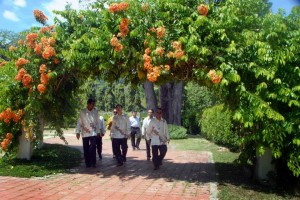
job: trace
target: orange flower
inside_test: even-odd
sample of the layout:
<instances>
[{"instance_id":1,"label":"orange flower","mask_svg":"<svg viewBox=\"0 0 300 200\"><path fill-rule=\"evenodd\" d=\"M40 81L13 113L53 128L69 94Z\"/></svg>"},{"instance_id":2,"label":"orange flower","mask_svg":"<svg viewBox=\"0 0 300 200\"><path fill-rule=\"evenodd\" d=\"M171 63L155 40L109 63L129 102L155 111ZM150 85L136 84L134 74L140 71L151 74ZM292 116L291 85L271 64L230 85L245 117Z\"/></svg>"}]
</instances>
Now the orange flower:
<instances>
[{"instance_id":1,"label":"orange flower","mask_svg":"<svg viewBox=\"0 0 300 200\"><path fill-rule=\"evenodd\" d=\"M26 88L30 88L31 86L32 80L33 82L31 75L27 74L25 74L22 79L22 82L23 84Z\"/></svg>"},{"instance_id":2,"label":"orange flower","mask_svg":"<svg viewBox=\"0 0 300 200\"><path fill-rule=\"evenodd\" d=\"M169 65L165 65L164 67L166 71L169 71L170 70L170 66Z\"/></svg>"},{"instance_id":3,"label":"orange flower","mask_svg":"<svg viewBox=\"0 0 300 200\"><path fill-rule=\"evenodd\" d=\"M118 42L117 46L115 46L114 50L118 52L122 50L123 49L123 45L119 43Z\"/></svg>"},{"instance_id":4,"label":"orange flower","mask_svg":"<svg viewBox=\"0 0 300 200\"><path fill-rule=\"evenodd\" d=\"M147 3L143 3L141 7L142 11L145 12L146 12L149 6L149 4Z\"/></svg>"},{"instance_id":5,"label":"orange flower","mask_svg":"<svg viewBox=\"0 0 300 200\"><path fill-rule=\"evenodd\" d=\"M148 70L148 71L152 70L153 66L152 66L151 62L144 62L144 69Z\"/></svg>"},{"instance_id":6,"label":"orange flower","mask_svg":"<svg viewBox=\"0 0 300 200\"><path fill-rule=\"evenodd\" d=\"M145 54L149 55L151 53L151 49L150 48L146 48L145 50Z\"/></svg>"},{"instance_id":7,"label":"orange flower","mask_svg":"<svg viewBox=\"0 0 300 200\"><path fill-rule=\"evenodd\" d=\"M48 40L49 43L52 47L56 42L56 41L53 37L49 37Z\"/></svg>"},{"instance_id":8,"label":"orange flower","mask_svg":"<svg viewBox=\"0 0 300 200\"><path fill-rule=\"evenodd\" d=\"M181 50L181 45L178 41L174 41L172 44L173 48L178 49L180 48Z\"/></svg>"},{"instance_id":9,"label":"orange flower","mask_svg":"<svg viewBox=\"0 0 300 200\"><path fill-rule=\"evenodd\" d=\"M49 46L45 48L43 54L42 52L42 57L45 59L49 59L51 57L56 55L55 49L53 47Z\"/></svg>"},{"instance_id":10,"label":"orange flower","mask_svg":"<svg viewBox=\"0 0 300 200\"><path fill-rule=\"evenodd\" d=\"M41 83L45 85L48 83L49 79L50 79L48 74L44 73L42 73L40 79Z\"/></svg>"},{"instance_id":11,"label":"orange flower","mask_svg":"<svg viewBox=\"0 0 300 200\"><path fill-rule=\"evenodd\" d=\"M119 12L123 10L128 10L129 6L130 5L126 2L121 2L120 4L116 3L112 3L109 7L109 11L112 13L117 12Z\"/></svg>"},{"instance_id":12,"label":"orange flower","mask_svg":"<svg viewBox=\"0 0 300 200\"><path fill-rule=\"evenodd\" d=\"M144 62L151 62L152 60L151 56L150 56L146 54L144 54L143 57Z\"/></svg>"},{"instance_id":13,"label":"orange flower","mask_svg":"<svg viewBox=\"0 0 300 200\"><path fill-rule=\"evenodd\" d=\"M6 64L8 62L4 61L0 63L0 68Z\"/></svg>"},{"instance_id":14,"label":"orange flower","mask_svg":"<svg viewBox=\"0 0 300 200\"><path fill-rule=\"evenodd\" d=\"M199 14L201 14L205 16L207 16L208 10L208 6L204 4L201 4L199 5L197 10Z\"/></svg>"},{"instance_id":15,"label":"orange flower","mask_svg":"<svg viewBox=\"0 0 300 200\"><path fill-rule=\"evenodd\" d=\"M34 48L35 46L35 40L37 39L38 35L35 33L28 33L26 37L26 45L30 48Z\"/></svg>"},{"instance_id":16,"label":"orange flower","mask_svg":"<svg viewBox=\"0 0 300 200\"><path fill-rule=\"evenodd\" d=\"M174 57L174 53L170 51L169 53L168 51L167 57L169 58L173 58Z\"/></svg>"},{"instance_id":17,"label":"orange flower","mask_svg":"<svg viewBox=\"0 0 300 200\"><path fill-rule=\"evenodd\" d=\"M117 46L119 42L117 38L118 37L112 37L110 41L111 46L113 46L113 47Z\"/></svg>"},{"instance_id":18,"label":"orange flower","mask_svg":"<svg viewBox=\"0 0 300 200\"><path fill-rule=\"evenodd\" d=\"M36 20L37 21L43 24L45 24L48 19L44 14L43 12L38 10L34 10L34 16Z\"/></svg>"},{"instance_id":19,"label":"orange flower","mask_svg":"<svg viewBox=\"0 0 300 200\"><path fill-rule=\"evenodd\" d=\"M54 58L53 61L54 64L59 64L60 61L58 60L60 59Z\"/></svg>"},{"instance_id":20,"label":"orange flower","mask_svg":"<svg viewBox=\"0 0 300 200\"><path fill-rule=\"evenodd\" d=\"M155 72L150 72L152 73L147 73L147 79L151 82L155 82L157 80L157 76L153 73Z\"/></svg>"},{"instance_id":21,"label":"orange flower","mask_svg":"<svg viewBox=\"0 0 300 200\"><path fill-rule=\"evenodd\" d=\"M26 74L26 70L24 68L20 68L22 69L19 69L18 73L15 77L15 80L21 81L25 74Z\"/></svg>"},{"instance_id":22,"label":"orange flower","mask_svg":"<svg viewBox=\"0 0 300 200\"><path fill-rule=\"evenodd\" d=\"M40 44L36 44L34 50L34 51L38 56L40 54L42 50L42 46Z\"/></svg>"},{"instance_id":23,"label":"orange flower","mask_svg":"<svg viewBox=\"0 0 300 200\"><path fill-rule=\"evenodd\" d=\"M156 33L158 38L160 38L164 37L166 33L166 29L162 26L161 26L157 28L156 29Z\"/></svg>"},{"instance_id":24,"label":"orange flower","mask_svg":"<svg viewBox=\"0 0 300 200\"><path fill-rule=\"evenodd\" d=\"M164 52L164 48L160 47L159 46L156 50L156 53L161 56L163 56Z\"/></svg>"},{"instance_id":25,"label":"orange flower","mask_svg":"<svg viewBox=\"0 0 300 200\"><path fill-rule=\"evenodd\" d=\"M215 75L216 77L216 71L214 70L210 70L208 73L209 78L212 79Z\"/></svg>"},{"instance_id":26,"label":"orange flower","mask_svg":"<svg viewBox=\"0 0 300 200\"><path fill-rule=\"evenodd\" d=\"M12 133L7 133L6 135L6 139L7 139L11 140L13 137Z\"/></svg>"},{"instance_id":27,"label":"orange flower","mask_svg":"<svg viewBox=\"0 0 300 200\"><path fill-rule=\"evenodd\" d=\"M23 45L24 43L24 41L20 39L18 42L19 45Z\"/></svg>"},{"instance_id":28,"label":"orange flower","mask_svg":"<svg viewBox=\"0 0 300 200\"><path fill-rule=\"evenodd\" d=\"M50 32L50 28L46 26L42 26L44 27L40 28L38 33L41 34Z\"/></svg>"},{"instance_id":29,"label":"orange flower","mask_svg":"<svg viewBox=\"0 0 300 200\"><path fill-rule=\"evenodd\" d=\"M30 61L23 58L19 58L17 62L16 61L16 65L18 68L22 66L27 64L27 63Z\"/></svg>"},{"instance_id":30,"label":"orange flower","mask_svg":"<svg viewBox=\"0 0 300 200\"><path fill-rule=\"evenodd\" d=\"M179 49L175 51L175 56L178 60L179 59L184 55L184 51L180 49Z\"/></svg>"},{"instance_id":31,"label":"orange flower","mask_svg":"<svg viewBox=\"0 0 300 200\"><path fill-rule=\"evenodd\" d=\"M221 79L221 77L217 75L213 77L212 80L213 83L216 84L220 83Z\"/></svg>"},{"instance_id":32,"label":"orange flower","mask_svg":"<svg viewBox=\"0 0 300 200\"><path fill-rule=\"evenodd\" d=\"M11 52L16 50L16 47L12 46L10 46L9 49L10 53Z\"/></svg>"},{"instance_id":33,"label":"orange flower","mask_svg":"<svg viewBox=\"0 0 300 200\"><path fill-rule=\"evenodd\" d=\"M47 69L46 65L45 64L41 64L43 65L40 65L39 72L41 73L45 73Z\"/></svg>"},{"instance_id":34,"label":"orange flower","mask_svg":"<svg viewBox=\"0 0 300 200\"><path fill-rule=\"evenodd\" d=\"M39 84L37 87L38 91L42 94L44 94L46 92L46 88L44 84Z\"/></svg>"}]
</instances>

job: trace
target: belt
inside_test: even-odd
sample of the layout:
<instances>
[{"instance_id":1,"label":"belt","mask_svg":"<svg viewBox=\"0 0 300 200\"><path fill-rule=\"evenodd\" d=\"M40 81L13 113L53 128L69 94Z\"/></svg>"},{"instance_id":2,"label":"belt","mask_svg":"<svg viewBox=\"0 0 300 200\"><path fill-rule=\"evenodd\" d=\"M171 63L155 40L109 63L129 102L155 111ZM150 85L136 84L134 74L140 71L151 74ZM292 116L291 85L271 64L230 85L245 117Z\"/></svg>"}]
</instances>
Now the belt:
<instances>
[{"instance_id":1,"label":"belt","mask_svg":"<svg viewBox=\"0 0 300 200\"><path fill-rule=\"evenodd\" d=\"M130 127L134 129L139 129L139 127Z\"/></svg>"}]
</instances>

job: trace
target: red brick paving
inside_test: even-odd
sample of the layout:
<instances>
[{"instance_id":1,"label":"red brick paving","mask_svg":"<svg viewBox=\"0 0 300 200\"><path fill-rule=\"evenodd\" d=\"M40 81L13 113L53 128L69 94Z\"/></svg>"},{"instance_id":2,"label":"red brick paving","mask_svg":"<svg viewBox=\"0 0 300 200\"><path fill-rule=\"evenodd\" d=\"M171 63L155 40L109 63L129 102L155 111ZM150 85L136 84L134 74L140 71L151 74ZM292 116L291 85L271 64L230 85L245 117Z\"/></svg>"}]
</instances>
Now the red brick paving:
<instances>
[{"instance_id":1,"label":"red brick paving","mask_svg":"<svg viewBox=\"0 0 300 200\"><path fill-rule=\"evenodd\" d=\"M128 151L126 164L120 167L116 167L116 162L112 157L110 140L106 137L103 141L103 160L98 161L96 168L85 169L84 163L80 166L64 174L53 175L48 177L36 178L28 178L0 177L0 199L11 200L26 200L24 199L43 200L100 200L104 199L115 200L136 200L134 199L151 200L200 200L217 199L211 193L211 182L215 182L215 175L214 166L211 162L211 153L207 152L179 151L174 150L169 144L167 155L162 165L159 170L154 171L152 162L146 160L145 141L141 142L141 150L133 151L130 147L130 142L128 139ZM73 136L68 135L66 138L69 145L82 150L82 141L77 139ZM44 139L45 143L64 143L58 138L53 138Z\"/></svg>"}]
</instances>

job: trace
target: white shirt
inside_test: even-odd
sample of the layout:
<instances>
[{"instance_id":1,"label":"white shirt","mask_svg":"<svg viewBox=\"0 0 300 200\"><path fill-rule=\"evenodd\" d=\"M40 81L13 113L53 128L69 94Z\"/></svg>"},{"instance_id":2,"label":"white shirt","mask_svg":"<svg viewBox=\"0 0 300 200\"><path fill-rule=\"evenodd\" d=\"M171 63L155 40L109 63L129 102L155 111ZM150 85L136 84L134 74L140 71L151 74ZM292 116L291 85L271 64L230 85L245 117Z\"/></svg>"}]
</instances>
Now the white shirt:
<instances>
[{"instance_id":1,"label":"white shirt","mask_svg":"<svg viewBox=\"0 0 300 200\"><path fill-rule=\"evenodd\" d=\"M147 140L151 139L149 138L149 134L148 131L149 133L149 128L148 128L150 121L152 121L155 117L150 118L149 116L147 117L143 120L142 129L142 131L141 132L143 136L144 136L146 140Z\"/></svg>"},{"instance_id":2,"label":"white shirt","mask_svg":"<svg viewBox=\"0 0 300 200\"><path fill-rule=\"evenodd\" d=\"M141 128L140 127L140 118L136 116L136 117L131 116L129 119L131 127Z\"/></svg>"},{"instance_id":3,"label":"white shirt","mask_svg":"<svg viewBox=\"0 0 300 200\"><path fill-rule=\"evenodd\" d=\"M114 115L113 117L111 129L111 137L114 138L120 138L118 139L124 138L128 138L126 137L130 136L131 132L129 118L125 115Z\"/></svg>"},{"instance_id":4,"label":"white shirt","mask_svg":"<svg viewBox=\"0 0 300 200\"><path fill-rule=\"evenodd\" d=\"M106 127L104 119L102 116L99 116L99 123L101 135L102 133L104 135L106 132Z\"/></svg>"},{"instance_id":5,"label":"white shirt","mask_svg":"<svg viewBox=\"0 0 300 200\"><path fill-rule=\"evenodd\" d=\"M90 111L86 108L84 109L82 109L79 115L76 128L75 133L81 133L82 137L87 137L96 136L99 132L100 134L100 129L98 111L95 109L94 109Z\"/></svg>"},{"instance_id":6,"label":"white shirt","mask_svg":"<svg viewBox=\"0 0 300 200\"><path fill-rule=\"evenodd\" d=\"M149 132L149 137L151 140L151 145L166 145L170 138L169 135L168 126L166 120L162 118L159 121L156 117L155 119L151 120L148 126Z\"/></svg>"}]
</instances>

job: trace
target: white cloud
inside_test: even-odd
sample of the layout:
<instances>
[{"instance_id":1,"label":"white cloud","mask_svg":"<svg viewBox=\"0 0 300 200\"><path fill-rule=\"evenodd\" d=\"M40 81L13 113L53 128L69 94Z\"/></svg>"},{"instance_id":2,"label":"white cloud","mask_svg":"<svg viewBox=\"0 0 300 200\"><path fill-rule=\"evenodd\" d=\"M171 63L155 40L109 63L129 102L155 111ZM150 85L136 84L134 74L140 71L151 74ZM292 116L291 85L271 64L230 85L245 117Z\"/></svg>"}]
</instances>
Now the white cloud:
<instances>
[{"instance_id":1,"label":"white cloud","mask_svg":"<svg viewBox=\"0 0 300 200\"><path fill-rule=\"evenodd\" d=\"M16 22L20 20L15 13L7 10L5 10L3 14L3 17L9 20L14 21Z\"/></svg>"},{"instance_id":2,"label":"white cloud","mask_svg":"<svg viewBox=\"0 0 300 200\"><path fill-rule=\"evenodd\" d=\"M70 3L71 4L71 8L76 9L78 10L80 6L79 5L79 1L77 0L53 0L47 3L44 3L42 4L45 8L47 11L52 12L54 10L64 10L66 5L68 4L66 3Z\"/></svg>"},{"instance_id":3,"label":"white cloud","mask_svg":"<svg viewBox=\"0 0 300 200\"><path fill-rule=\"evenodd\" d=\"M15 0L13 1L14 5L21 7L26 7L26 1L24 0Z\"/></svg>"}]
</instances>

